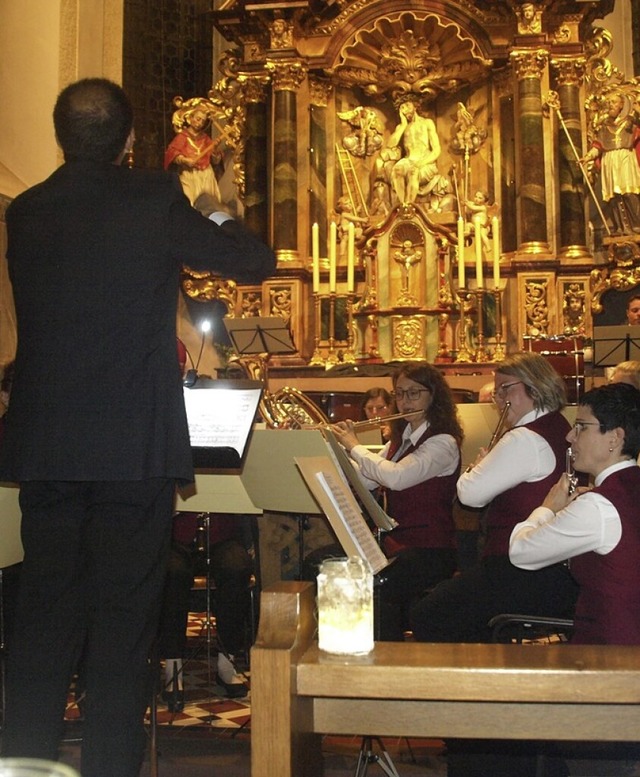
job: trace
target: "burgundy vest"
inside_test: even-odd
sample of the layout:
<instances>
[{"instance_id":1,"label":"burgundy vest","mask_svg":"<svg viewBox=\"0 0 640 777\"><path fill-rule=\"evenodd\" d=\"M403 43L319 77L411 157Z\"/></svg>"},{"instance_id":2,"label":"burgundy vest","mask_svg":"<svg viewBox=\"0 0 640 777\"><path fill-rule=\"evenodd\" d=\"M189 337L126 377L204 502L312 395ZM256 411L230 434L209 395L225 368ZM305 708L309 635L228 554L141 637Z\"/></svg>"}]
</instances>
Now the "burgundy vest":
<instances>
[{"instance_id":1,"label":"burgundy vest","mask_svg":"<svg viewBox=\"0 0 640 777\"><path fill-rule=\"evenodd\" d=\"M568 446L565 438L570 428L569 423L559 411L554 411L518 428L527 428L541 436L551 447L556 459L555 469L545 478L536 482L523 482L495 497L490 504L487 514L486 525L486 537L483 556L508 556L509 540L514 526L527 518L533 509L541 505L549 490L559 479L566 466L566 451Z\"/></svg>"},{"instance_id":2,"label":"burgundy vest","mask_svg":"<svg viewBox=\"0 0 640 777\"><path fill-rule=\"evenodd\" d=\"M385 536L384 549L387 555L393 555L406 548L455 548L455 526L452 513L457 480L459 476L460 464L452 475L430 478L409 488L400 491L387 489L387 511L399 524L391 533ZM435 433L428 428L415 445L411 445L404 451L399 460L418 448ZM397 447L391 445L388 452L388 459L392 458Z\"/></svg>"},{"instance_id":3,"label":"burgundy vest","mask_svg":"<svg viewBox=\"0 0 640 777\"><path fill-rule=\"evenodd\" d=\"M640 467L632 467L612 473L599 487L593 489L593 493L599 493L610 501L618 511L622 527L622 535L619 543L610 553L602 555L592 551L571 559L571 572L580 586L575 618L575 627L572 642L580 644L615 644L640 645L640 517L638 513L638 498L640 494Z\"/></svg>"}]
</instances>

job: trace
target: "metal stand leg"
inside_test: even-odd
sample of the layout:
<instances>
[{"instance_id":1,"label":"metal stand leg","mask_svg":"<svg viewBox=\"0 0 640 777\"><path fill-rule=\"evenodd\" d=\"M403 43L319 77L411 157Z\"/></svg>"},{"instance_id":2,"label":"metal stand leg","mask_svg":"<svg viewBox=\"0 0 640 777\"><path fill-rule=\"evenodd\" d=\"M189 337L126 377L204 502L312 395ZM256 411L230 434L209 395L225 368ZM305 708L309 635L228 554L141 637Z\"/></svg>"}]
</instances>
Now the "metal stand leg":
<instances>
[{"instance_id":1,"label":"metal stand leg","mask_svg":"<svg viewBox=\"0 0 640 777\"><path fill-rule=\"evenodd\" d=\"M366 777L369 764L377 764L384 773L389 777L400 777L387 750L380 737L363 736L355 772L354 777ZM377 754L373 750L373 743L375 742L380 750Z\"/></svg>"}]
</instances>

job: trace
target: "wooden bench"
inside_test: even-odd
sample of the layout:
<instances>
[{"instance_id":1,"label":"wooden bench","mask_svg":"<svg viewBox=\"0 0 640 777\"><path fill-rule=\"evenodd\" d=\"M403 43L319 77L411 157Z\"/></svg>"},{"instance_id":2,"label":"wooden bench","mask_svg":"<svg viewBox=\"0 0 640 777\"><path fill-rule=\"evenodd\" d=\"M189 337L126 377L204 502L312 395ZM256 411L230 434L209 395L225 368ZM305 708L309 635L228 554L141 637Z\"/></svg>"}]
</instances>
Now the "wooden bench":
<instances>
[{"instance_id":1,"label":"wooden bench","mask_svg":"<svg viewBox=\"0 0 640 777\"><path fill-rule=\"evenodd\" d=\"M251 654L252 756L252 777L318 777L322 774L321 733L350 735L598 741L638 741L640 737L640 648L617 646L379 643L367 657L335 657L319 652L315 639L315 587L310 583L280 581L262 593L259 633Z\"/></svg>"}]
</instances>

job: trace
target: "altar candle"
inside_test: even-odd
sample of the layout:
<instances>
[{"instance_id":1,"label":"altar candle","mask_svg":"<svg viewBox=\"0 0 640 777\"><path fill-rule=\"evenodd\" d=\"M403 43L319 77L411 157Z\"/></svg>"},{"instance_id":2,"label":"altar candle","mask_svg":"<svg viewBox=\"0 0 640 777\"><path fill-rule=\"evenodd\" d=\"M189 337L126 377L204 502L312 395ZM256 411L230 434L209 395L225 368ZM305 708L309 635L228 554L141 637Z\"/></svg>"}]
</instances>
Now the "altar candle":
<instances>
[{"instance_id":1,"label":"altar candle","mask_svg":"<svg viewBox=\"0 0 640 777\"><path fill-rule=\"evenodd\" d=\"M500 283L500 250L499 227L499 220L495 215L492 219L493 249L493 278L495 287L499 289Z\"/></svg>"},{"instance_id":2,"label":"altar candle","mask_svg":"<svg viewBox=\"0 0 640 777\"><path fill-rule=\"evenodd\" d=\"M337 227L335 222L331 222L329 236L329 293L336 293L336 257L337 235Z\"/></svg>"},{"instance_id":3,"label":"altar candle","mask_svg":"<svg viewBox=\"0 0 640 777\"><path fill-rule=\"evenodd\" d=\"M483 288L484 285L483 272L482 243L480 225L477 220L475 223L474 241L475 247L476 269L476 278L477 288Z\"/></svg>"},{"instance_id":4,"label":"altar candle","mask_svg":"<svg viewBox=\"0 0 640 777\"><path fill-rule=\"evenodd\" d=\"M312 259L313 281L313 293L319 293L320 275L319 243L319 226L317 222L312 225Z\"/></svg>"},{"instance_id":5,"label":"altar candle","mask_svg":"<svg viewBox=\"0 0 640 777\"><path fill-rule=\"evenodd\" d=\"M347 265L347 293L353 293L354 289L354 274L355 252L355 225L351 221L348 226L348 242Z\"/></svg>"},{"instance_id":6,"label":"altar candle","mask_svg":"<svg viewBox=\"0 0 640 777\"><path fill-rule=\"evenodd\" d=\"M464 288L465 284L465 278L464 239L464 220L462 216L459 216L457 222L458 261L458 284L459 288Z\"/></svg>"}]
</instances>

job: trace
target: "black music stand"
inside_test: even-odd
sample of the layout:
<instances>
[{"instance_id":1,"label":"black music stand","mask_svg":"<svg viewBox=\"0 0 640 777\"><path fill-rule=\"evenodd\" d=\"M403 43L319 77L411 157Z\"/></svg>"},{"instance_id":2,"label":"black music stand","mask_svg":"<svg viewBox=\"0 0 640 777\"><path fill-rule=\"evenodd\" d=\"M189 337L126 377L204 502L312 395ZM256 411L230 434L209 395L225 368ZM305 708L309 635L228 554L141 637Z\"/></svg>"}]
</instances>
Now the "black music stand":
<instances>
[{"instance_id":1,"label":"black music stand","mask_svg":"<svg viewBox=\"0 0 640 777\"><path fill-rule=\"evenodd\" d=\"M594 367L612 367L623 361L634 360L640 360L640 326L620 326L606 326L594 327L593 342L594 340L593 359Z\"/></svg>"},{"instance_id":2,"label":"black music stand","mask_svg":"<svg viewBox=\"0 0 640 777\"><path fill-rule=\"evenodd\" d=\"M262 382L249 380L217 380L204 378L196 380L193 385L184 389L185 402L194 467L197 471L220 475L240 472L263 390ZM211 552L209 528L211 512L203 511L200 516L205 537L204 543L206 578L206 610L205 633L207 666L210 674L213 642L212 627L212 601ZM218 639L218 648L226 654L226 650ZM177 687L177 677L173 676L174 688ZM212 679L210 675L208 688L212 688Z\"/></svg>"},{"instance_id":3,"label":"black music stand","mask_svg":"<svg viewBox=\"0 0 640 777\"><path fill-rule=\"evenodd\" d=\"M223 318L224 324L231 342L238 356L253 354L281 354L296 353L296 348L286 321L279 317L253 317L244 319L232 318Z\"/></svg>"}]
</instances>

